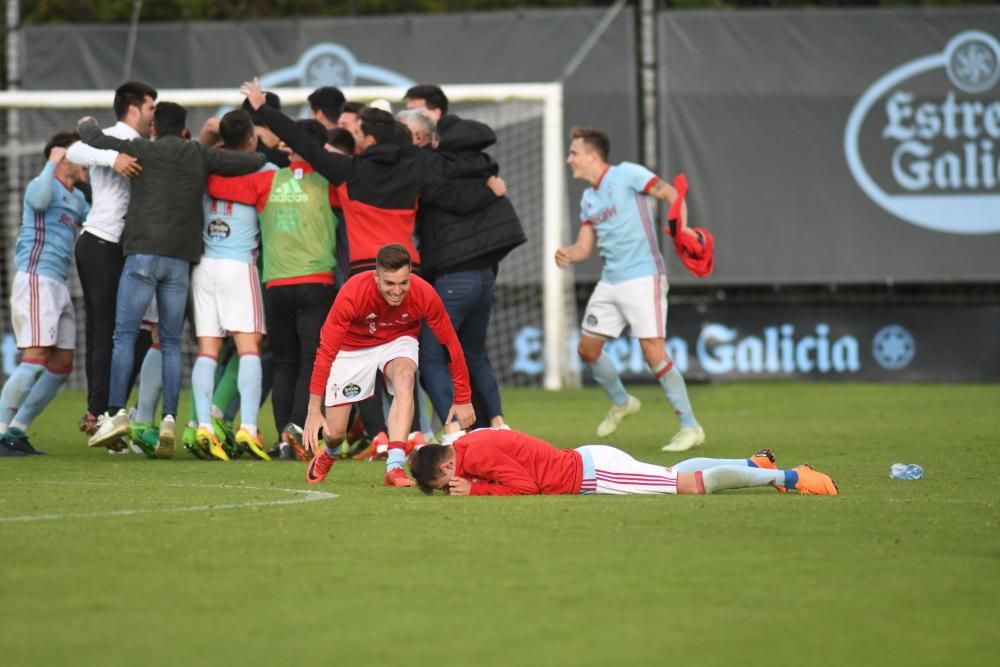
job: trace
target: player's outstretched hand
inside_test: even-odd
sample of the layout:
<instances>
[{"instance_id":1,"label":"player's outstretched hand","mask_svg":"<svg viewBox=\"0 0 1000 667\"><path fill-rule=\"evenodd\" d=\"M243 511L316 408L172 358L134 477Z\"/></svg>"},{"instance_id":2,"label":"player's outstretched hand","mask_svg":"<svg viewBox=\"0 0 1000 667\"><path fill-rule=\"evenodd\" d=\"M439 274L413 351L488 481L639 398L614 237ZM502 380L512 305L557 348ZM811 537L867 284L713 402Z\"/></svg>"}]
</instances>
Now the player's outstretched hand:
<instances>
[{"instance_id":1,"label":"player's outstretched hand","mask_svg":"<svg viewBox=\"0 0 1000 667\"><path fill-rule=\"evenodd\" d=\"M454 477L449 481L447 491L448 495L462 496L466 496L470 495L471 489L471 483L469 480L459 477Z\"/></svg>"},{"instance_id":2,"label":"player's outstretched hand","mask_svg":"<svg viewBox=\"0 0 1000 667\"><path fill-rule=\"evenodd\" d=\"M475 412L471 403L464 404L453 404L450 409L444 423L447 424L451 422L453 418L457 420L463 429L467 428L475 422L476 417Z\"/></svg>"},{"instance_id":3,"label":"player's outstretched hand","mask_svg":"<svg viewBox=\"0 0 1000 667\"><path fill-rule=\"evenodd\" d=\"M142 171L142 167L137 158L120 152L113 165L113 170L127 180L136 176Z\"/></svg>"},{"instance_id":4,"label":"player's outstretched hand","mask_svg":"<svg viewBox=\"0 0 1000 667\"><path fill-rule=\"evenodd\" d=\"M68 150L64 147L57 146L50 149L48 161L54 164L58 164L64 160Z\"/></svg>"},{"instance_id":5,"label":"player's outstretched hand","mask_svg":"<svg viewBox=\"0 0 1000 667\"><path fill-rule=\"evenodd\" d=\"M259 80L256 76L252 81L247 81L243 83L240 90L246 97L252 107L255 111L265 104L266 99L265 95L260 86Z\"/></svg>"},{"instance_id":6,"label":"player's outstretched hand","mask_svg":"<svg viewBox=\"0 0 1000 667\"><path fill-rule=\"evenodd\" d=\"M303 445L307 451L311 454L317 451L319 439L319 431L324 425L324 420L321 413L310 410L307 414L307 416L303 430Z\"/></svg>"}]
</instances>

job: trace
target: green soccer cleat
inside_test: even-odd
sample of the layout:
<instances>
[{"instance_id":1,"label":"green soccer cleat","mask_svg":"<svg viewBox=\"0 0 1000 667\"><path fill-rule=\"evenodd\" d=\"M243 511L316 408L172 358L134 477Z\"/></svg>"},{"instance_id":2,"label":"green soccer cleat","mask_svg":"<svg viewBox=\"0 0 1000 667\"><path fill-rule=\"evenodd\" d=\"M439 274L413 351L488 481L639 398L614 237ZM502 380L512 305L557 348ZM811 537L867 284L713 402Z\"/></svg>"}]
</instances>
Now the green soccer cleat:
<instances>
[{"instance_id":1,"label":"green soccer cleat","mask_svg":"<svg viewBox=\"0 0 1000 667\"><path fill-rule=\"evenodd\" d=\"M196 428L189 425L185 429L182 435L182 445L188 453L197 458L204 460L209 458L208 453L202 449L196 440Z\"/></svg>"},{"instance_id":2,"label":"green soccer cleat","mask_svg":"<svg viewBox=\"0 0 1000 667\"><path fill-rule=\"evenodd\" d=\"M238 458L245 450L236 442L235 433L231 425L222 419L212 417L213 433L230 459Z\"/></svg>"},{"instance_id":3,"label":"green soccer cleat","mask_svg":"<svg viewBox=\"0 0 1000 667\"><path fill-rule=\"evenodd\" d=\"M150 422L132 422L130 425L130 438L133 443L142 450L143 454L150 458L156 458L155 452L159 439L159 429Z\"/></svg>"}]
</instances>

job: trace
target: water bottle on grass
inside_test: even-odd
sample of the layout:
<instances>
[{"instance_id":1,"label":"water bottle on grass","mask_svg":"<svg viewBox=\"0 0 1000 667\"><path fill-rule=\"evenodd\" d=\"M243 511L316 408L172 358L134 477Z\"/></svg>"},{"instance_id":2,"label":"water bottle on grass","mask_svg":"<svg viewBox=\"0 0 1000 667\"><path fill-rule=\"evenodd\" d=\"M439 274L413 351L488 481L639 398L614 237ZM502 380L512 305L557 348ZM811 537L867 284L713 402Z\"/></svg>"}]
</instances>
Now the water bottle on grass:
<instances>
[{"instance_id":1,"label":"water bottle on grass","mask_svg":"<svg viewBox=\"0 0 1000 667\"><path fill-rule=\"evenodd\" d=\"M914 464L895 463L890 468L889 477L893 479L916 480L920 479L924 476L924 472L921 466Z\"/></svg>"}]
</instances>

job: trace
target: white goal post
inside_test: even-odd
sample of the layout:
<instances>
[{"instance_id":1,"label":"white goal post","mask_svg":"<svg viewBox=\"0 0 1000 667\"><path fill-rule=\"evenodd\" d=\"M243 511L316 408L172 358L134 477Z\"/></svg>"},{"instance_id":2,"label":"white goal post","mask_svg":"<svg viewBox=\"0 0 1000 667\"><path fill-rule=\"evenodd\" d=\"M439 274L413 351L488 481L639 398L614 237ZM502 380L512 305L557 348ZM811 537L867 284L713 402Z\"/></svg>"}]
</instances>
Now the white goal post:
<instances>
[{"instance_id":1,"label":"white goal post","mask_svg":"<svg viewBox=\"0 0 1000 667\"><path fill-rule=\"evenodd\" d=\"M510 83L441 85L459 116L480 120L499 130L496 152L508 193L521 215L529 238L526 250L516 249L510 257L531 255L533 265L508 269L509 257L502 266L500 279L517 283L535 282L541 293L538 317L544 348L533 361L545 366L539 378L543 387L552 390L579 384L577 365L571 363L568 345L576 322L573 270L559 270L553 259L556 249L568 241L568 217L563 116L563 89L561 83ZM34 91L0 91L0 107L7 112L7 131L0 144L7 168L6 235L9 240L11 227L20 224L20 190L41 165L40 149L46 135L72 126L67 122L81 115L94 115L103 123L110 118L113 90L78 91L42 90ZM191 110L189 126L195 133L205 117L243 102L236 86L223 89L159 89L157 98L182 104ZM390 100L398 112L406 89L399 87L367 86L341 89L350 101ZM271 88L280 96L283 108L303 106L313 88ZM497 128L519 124L532 124L532 135L519 131L516 146L504 149L504 133ZM56 122L29 130L31 119L41 111L61 112ZM541 184L519 181L517 172L523 170ZM38 166L18 165L38 152ZM502 338L513 346L514 330L502 333ZM503 326L497 315L491 325L491 329ZM511 157L518 153L521 166L536 163L522 169ZM497 367L497 349L489 350ZM83 330L83 320L78 318L78 329ZM514 382L529 382L518 376Z\"/></svg>"}]
</instances>

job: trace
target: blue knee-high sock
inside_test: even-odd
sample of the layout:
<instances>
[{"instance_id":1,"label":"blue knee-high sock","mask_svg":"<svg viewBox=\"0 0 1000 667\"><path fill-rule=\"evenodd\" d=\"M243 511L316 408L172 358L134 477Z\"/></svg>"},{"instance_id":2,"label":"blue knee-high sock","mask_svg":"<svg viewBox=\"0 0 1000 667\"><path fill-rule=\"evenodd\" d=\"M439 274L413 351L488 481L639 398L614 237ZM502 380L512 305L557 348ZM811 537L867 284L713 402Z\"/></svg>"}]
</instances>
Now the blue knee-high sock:
<instances>
[{"instance_id":1,"label":"blue knee-high sock","mask_svg":"<svg viewBox=\"0 0 1000 667\"><path fill-rule=\"evenodd\" d=\"M674 470L681 472L686 472L703 471L714 467L723 466L734 466L751 467L756 468L757 466L752 464L749 459L725 459L717 458L697 457L684 460L668 467Z\"/></svg>"},{"instance_id":2,"label":"blue knee-high sock","mask_svg":"<svg viewBox=\"0 0 1000 667\"><path fill-rule=\"evenodd\" d=\"M154 418L157 405L159 403L162 386L162 356L158 344L150 347L145 356L140 371L139 399L135 417L135 422L146 423L151 423Z\"/></svg>"},{"instance_id":3,"label":"blue knee-high sock","mask_svg":"<svg viewBox=\"0 0 1000 667\"><path fill-rule=\"evenodd\" d=\"M694 416L693 411L687 392L685 382L682 375L670 360L666 360L659 367L652 370L663 388L667 399L678 418L681 427L697 427L698 423Z\"/></svg>"},{"instance_id":4,"label":"blue knee-high sock","mask_svg":"<svg viewBox=\"0 0 1000 667\"><path fill-rule=\"evenodd\" d=\"M0 393L0 434L6 434L11 421L28 396L38 379L46 369L43 364L21 362L11 374Z\"/></svg>"},{"instance_id":5,"label":"blue knee-high sock","mask_svg":"<svg viewBox=\"0 0 1000 667\"><path fill-rule=\"evenodd\" d=\"M405 452L404 443L390 443L390 444L387 454L387 461L386 465L387 471L397 467L400 468L404 466L406 458Z\"/></svg>"},{"instance_id":6,"label":"blue knee-high sock","mask_svg":"<svg viewBox=\"0 0 1000 667\"><path fill-rule=\"evenodd\" d=\"M214 375L217 364L217 360L211 357L199 355L196 360L192 370L192 389L197 415L197 420L200 426L211 427L211 400L214 384Z\"/></svg>"},{"instance_id":7,"label":"blue knee-high sock","mask_svg":"<svg viewBox=\"0 0 1000 667\"><path fill-rule=\"evenodd\" d=\"M257 429L257 421L262 390L262 365L260 356L255 354L246 354L239 357L238 385L240 400L241 427L250 431L252 435L256 435Z\"/></svg>"},{"instance_id":8,"label":"blue knee-high sock","mask_svg":"<svg viewBox=\"0 0 1000 667\"><path fill-rule=\"evenodd\" d=\"M596 362L584 364L590 369L595 381L604 389L614 405L624 405L628 400L628 395L622 383L616 368L608 355L602 351L601 355Z\"/></svg>"},{"instance_id":9,"label":"blue knee-high sock","mask_svg":"<svg viewBox=\"0 0 1000 667\"><path fill-rule=\"evenodd\" d=\"M68 378L69 370L59 373L53 372L49 369L45 369L35 383L17 412L9 427L12 432L17 429L24 433L35 418L40 414L56 395Z\"/></svg>"}]
</instances>

